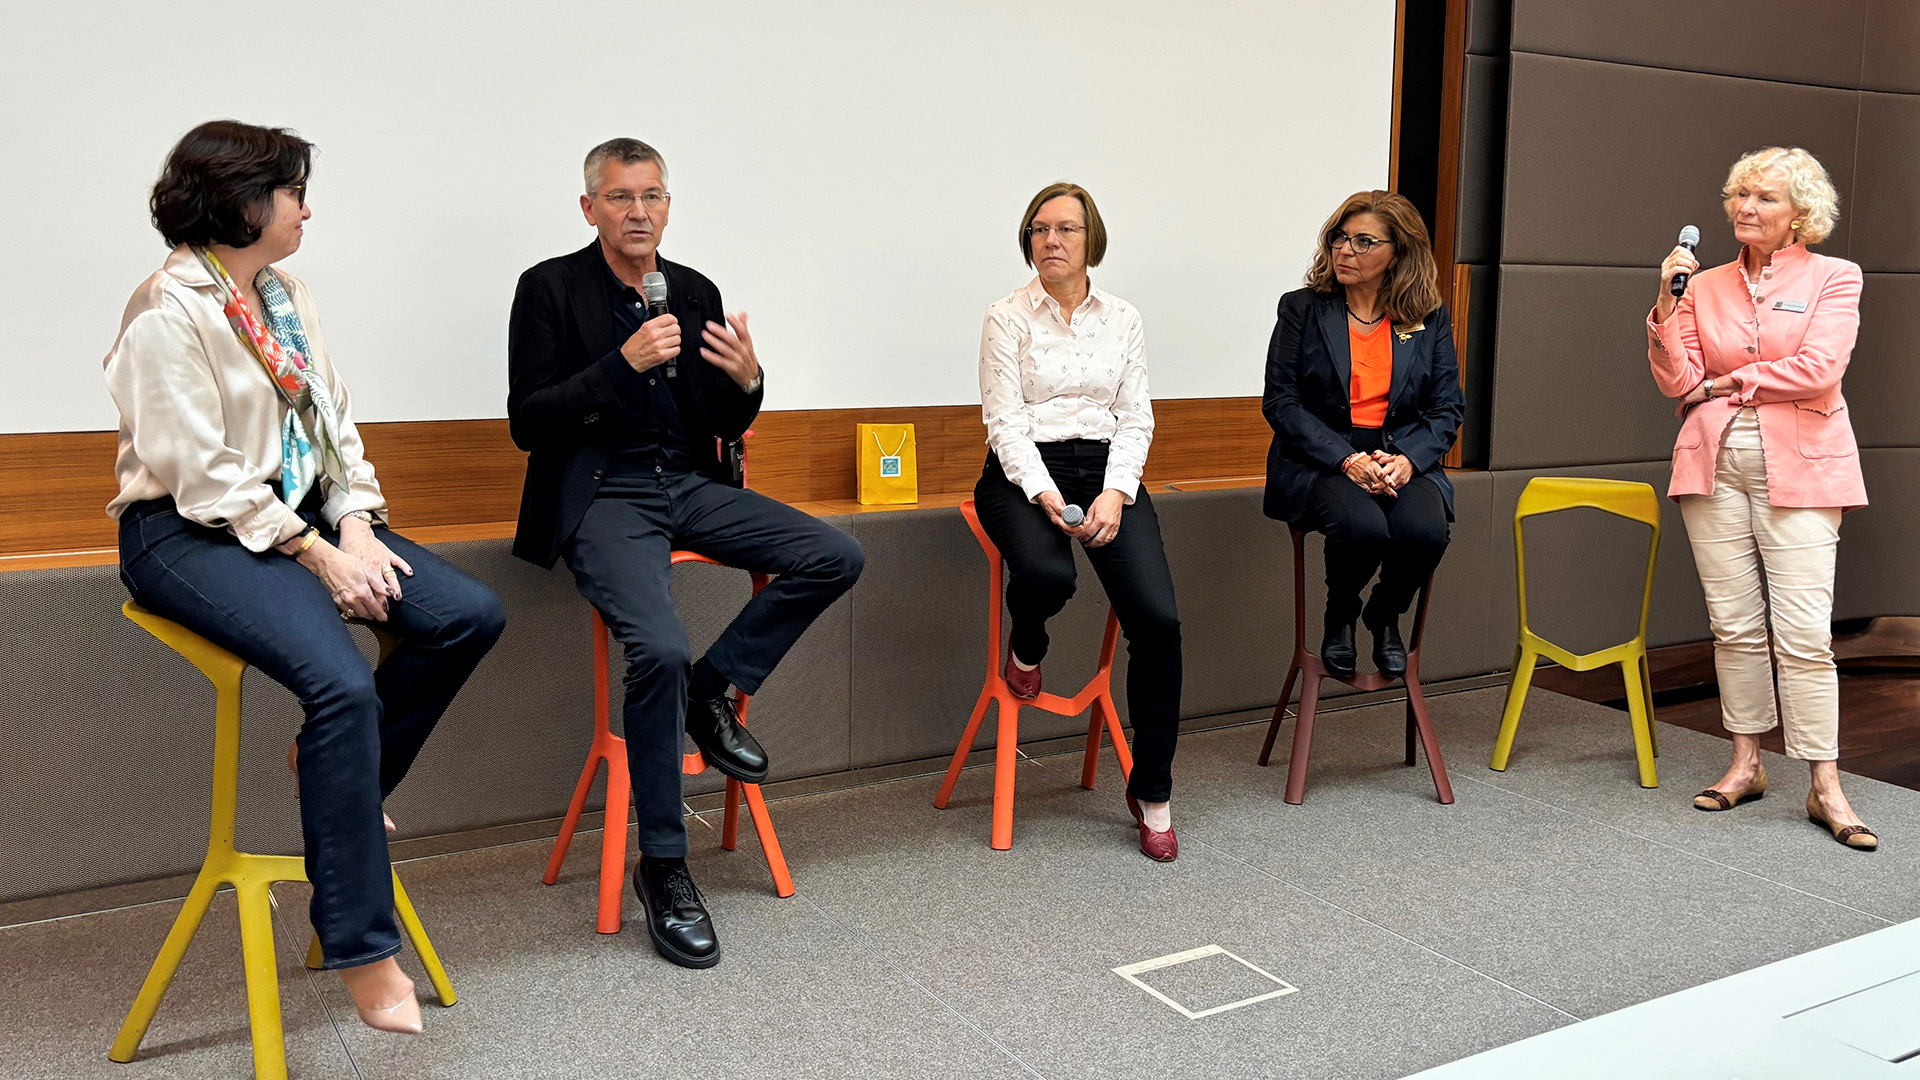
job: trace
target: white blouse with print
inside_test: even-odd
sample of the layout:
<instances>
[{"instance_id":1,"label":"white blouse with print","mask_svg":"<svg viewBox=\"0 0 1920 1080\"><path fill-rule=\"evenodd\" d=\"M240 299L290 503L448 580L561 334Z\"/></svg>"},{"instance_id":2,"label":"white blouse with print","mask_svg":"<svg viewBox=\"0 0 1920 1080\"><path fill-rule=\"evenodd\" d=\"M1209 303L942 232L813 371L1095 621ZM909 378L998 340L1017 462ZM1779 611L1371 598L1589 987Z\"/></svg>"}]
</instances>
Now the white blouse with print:
<instances>
[{"instance_id":1,"label":"white blouse with print","mask_svg":"<svg viewBox=\"0 0 1920 1080\"><path fill-rule=\"evenodd\" d=\"M979 377L988 442L1008 476L1032 502L1047 491L1057 491L1035 444L1085 438L1110 442L1104 487L1121 491L1130 505L1134 500L1155 429L1144 357L1142 317L1132 305L1095 287L1069 318L1037 279L991 305L986 312L980 354Z\"/></svg>"}]
</instances>

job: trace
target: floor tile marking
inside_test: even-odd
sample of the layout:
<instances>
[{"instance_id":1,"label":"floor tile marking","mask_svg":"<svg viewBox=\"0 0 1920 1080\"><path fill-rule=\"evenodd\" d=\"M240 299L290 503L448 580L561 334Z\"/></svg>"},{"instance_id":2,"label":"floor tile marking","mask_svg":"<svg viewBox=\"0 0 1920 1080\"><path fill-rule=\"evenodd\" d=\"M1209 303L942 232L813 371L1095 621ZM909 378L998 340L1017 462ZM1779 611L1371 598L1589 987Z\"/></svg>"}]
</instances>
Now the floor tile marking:
<instances>
[{"instance_id":1,"label":"floor tile marking","mask_svg":"<svg viewBox=\"0 0 1920 1080\"><path fill-rule=\"evenodd\" d=\"M1117 975L1166 1004L1191 1021L1295 993L1299 989L1219 945L1209 945L1111 969ZM1215 955L1224 955L1276 984L1280 989L1195 1012L1138 978L1141 974Z\"/></svg>"}]
</instances>

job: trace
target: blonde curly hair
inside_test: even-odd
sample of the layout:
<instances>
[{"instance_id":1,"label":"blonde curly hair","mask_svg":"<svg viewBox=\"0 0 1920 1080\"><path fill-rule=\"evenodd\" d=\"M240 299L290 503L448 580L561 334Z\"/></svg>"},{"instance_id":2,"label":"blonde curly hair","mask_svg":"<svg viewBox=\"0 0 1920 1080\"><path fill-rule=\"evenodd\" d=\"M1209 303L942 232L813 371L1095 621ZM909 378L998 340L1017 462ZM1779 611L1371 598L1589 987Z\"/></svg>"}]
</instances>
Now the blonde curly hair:
<instances>
[{"instance_id":1,"label":"blonde curly hair","mask_svg":"<svg viewBox=\"0 0 1920 1080\"><path fill-rule=\"evenodd\" d=\"M1744 155L1731 168L1722 194L1729 221L1734 219L1734 196L1741 185L1751 179L1777 169L1787 174L1788 195L1802 226L1794 233L1797 241L1818 243L1828 238L1837 223L1839 215L1839 198L1826 170L1810 152L1800 148L1767 147Z\"/></svg>"}]
</instances>

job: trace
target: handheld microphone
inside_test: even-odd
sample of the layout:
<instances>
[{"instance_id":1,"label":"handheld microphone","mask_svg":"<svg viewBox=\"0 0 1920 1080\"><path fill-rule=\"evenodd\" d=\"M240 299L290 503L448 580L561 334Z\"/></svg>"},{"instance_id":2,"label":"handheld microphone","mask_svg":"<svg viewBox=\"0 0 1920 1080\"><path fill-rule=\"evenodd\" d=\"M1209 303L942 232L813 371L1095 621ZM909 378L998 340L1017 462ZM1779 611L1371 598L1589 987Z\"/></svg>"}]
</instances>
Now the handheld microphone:
<instances>
[{"instance_id":1,"label":"handheld microphone","mask_svg":"<svg viewBox=\"0 0 1920 1080\"><path fill-rule=\"evenodd\" d=\"M1062 521L1070 527L1079 527L1084 520L1084 513L1078 505L1069 504L1062 509L1060 516Z\"/></svg>"},{"instance_id":2,"label":"handheld microphone","mask_svg":"<svg viewBox=\"0 0 1920 1080\"><path fill-rule=\"evenodd\" d=\"M649 272L642 277L642 291L649 320L668 314L668 286L664 274L659 272ZM677 378L677 357L665 362L665 372L667 379Z\"/></svg>"},{"instance_id":3,"label":"handheld microphone","mask_svg":"<svg viewBox=\"0 0 1920 1080\"><path fill-rule=\"evenodd\" d=\"M1678 244L1693 253L1700 239L1699 229L1691 224L1682 228L1679 235ZM1674 275L1670 288L1671 294L1676 297L1683 297L1690 274L1683 272Z\"/></svg>"}]
</instances>

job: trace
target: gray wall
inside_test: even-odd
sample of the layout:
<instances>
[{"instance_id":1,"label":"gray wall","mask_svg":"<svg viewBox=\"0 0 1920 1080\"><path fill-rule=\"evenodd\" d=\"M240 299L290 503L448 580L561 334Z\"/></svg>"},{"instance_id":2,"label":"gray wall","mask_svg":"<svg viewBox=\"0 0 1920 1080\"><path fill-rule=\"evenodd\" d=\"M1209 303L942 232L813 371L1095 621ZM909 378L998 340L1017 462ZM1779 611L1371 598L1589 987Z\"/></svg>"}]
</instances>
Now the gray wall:
<instances>
[{"instance_id":1,"label":"gray wall","mask_svg":"<svg viewBox=\"0 0 1920 1080\"><path fill-rule=\"evenodd\" d=\"M1663 492L1677 420L1649 378L1642 323L1654 299L1658 265L1684 223L1702 228L1701 258L1711 266L1737 253L1717 195L1727 169L1740 154L1768 144L1805 146L1825 163L1841 195L1841 227L1816 250L1854 260L1867 272L1860 339L1844 383L1873 505L1846 517L1835 618L1920 614L1920 588L1909 563L1920 521L1911 472L1920 436L1920 342L1904 325L1920 296L1920 5L1913 0L1833 0L1812 6L1796 0L1511 0L1507 34L1497 32L1503 0L1474 0L1469 49L1459 259L1498 279L1493 342L1479 319L1472 354L1492 348L1487 458L1499 506L1510 509L1524 478L1539 471L1648 480ZM1652 634L1671 641L1706 635L1698 585L1677 512L1670 503ZM1504 177L1496 198L1483 188L1488 146L1503 145ZM1594 542L1588 556L1614 564L1628 558L1623 549ZM1504 110L1485 98L1504 82Z\"/></svg>"},{"instance_id":2,"label":"gray wall","mask_svg":"<svg viewBox=\"0 0 1920 1080\"><path fill-rule=\"evenodd\" d=\"M113 566L0 575L0 903L193 870L204 851L213 694L202 676L119 614L125 595ZM986 663L986 560L957 510L929 508L831 519L857 537L868 552L867 572L851 594L824 614L755 698L749 721L773 758L775 781L930 758L935 769L954 748L980 690ZM590 613L564 570L545 572L510 557L505 540L438 545L441 555L494 587L508 608L509 625L388 805L405 838L553 818L563 813L585 755L593 718ZM1156 499L1183 619L1185 669L1184 716L1196 718L1273 706L1292 646L1292 578L1287 530L1260 515L1260 488L1166 494ZM1423 671L1432 681L1502 668L1512 647L1512 611L1486 583L1510 576L1511 555L1497 553L1497 495L1490 475L1461 476L1454 548L1439 574ZM254 851L298 851L298 811L283 756L301 715L291 694L252 670L244 683L241 841ZM1073 688L1092 673L1107 610L1097 582L1082 562L1080 592L1054 624L1049 686ZM697 650L709 644L749 596L745 574L695 564L675 569L675 602ZM1083 733L1086 721L1027 709L1022 718L1022 741ZM1309 542L1309 634L1317 641L1323 596L1318 539ZM717 789L721 778L712 773L687 781L689 794ZM1116 663L1116 693L1124 713L1125 647Z\"/></svg>"}]
</instances>

